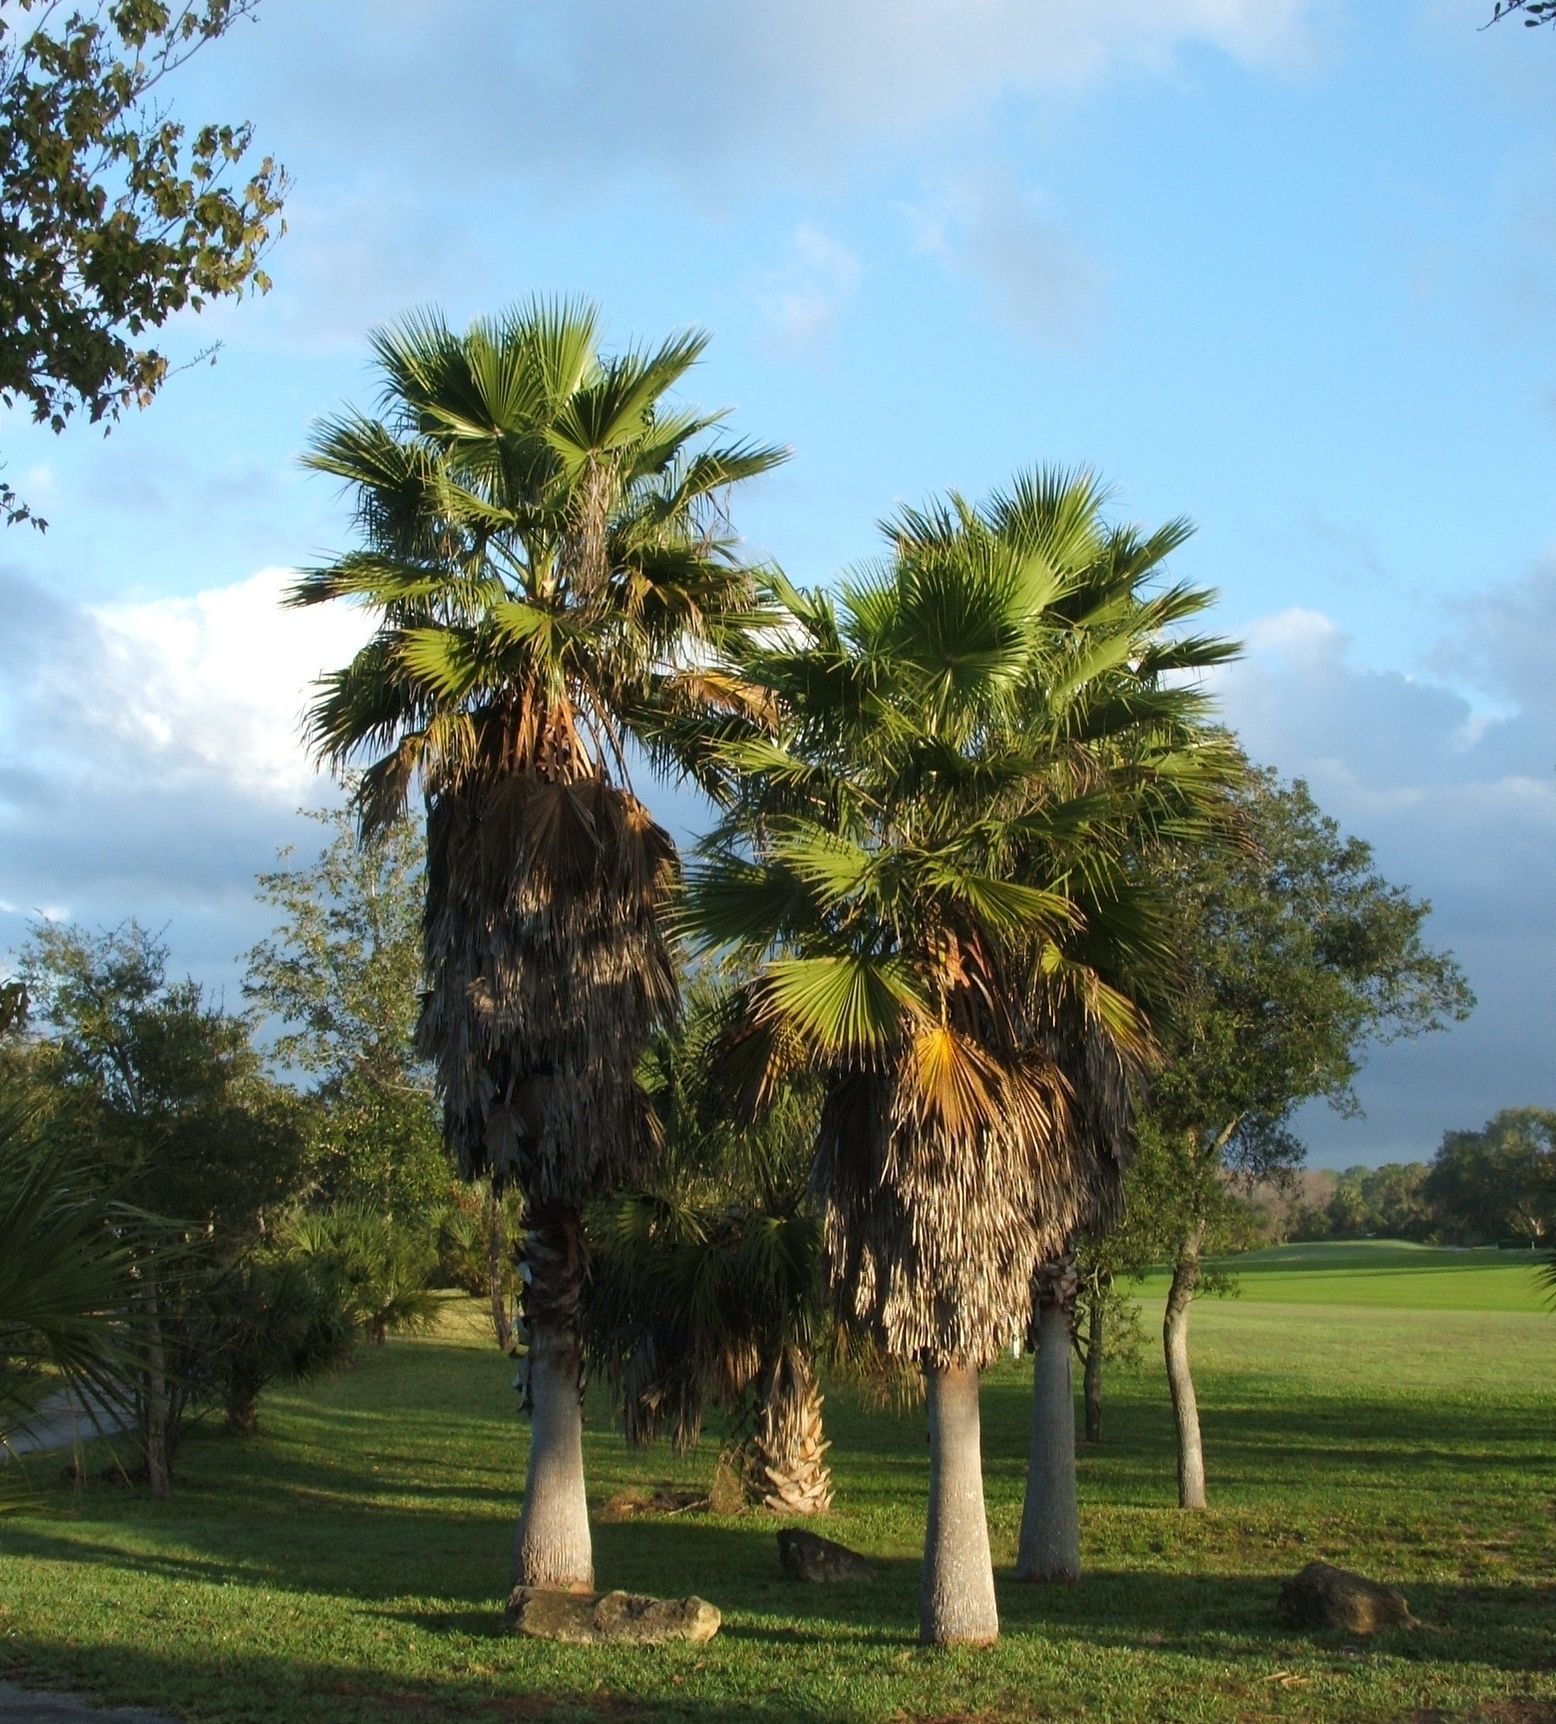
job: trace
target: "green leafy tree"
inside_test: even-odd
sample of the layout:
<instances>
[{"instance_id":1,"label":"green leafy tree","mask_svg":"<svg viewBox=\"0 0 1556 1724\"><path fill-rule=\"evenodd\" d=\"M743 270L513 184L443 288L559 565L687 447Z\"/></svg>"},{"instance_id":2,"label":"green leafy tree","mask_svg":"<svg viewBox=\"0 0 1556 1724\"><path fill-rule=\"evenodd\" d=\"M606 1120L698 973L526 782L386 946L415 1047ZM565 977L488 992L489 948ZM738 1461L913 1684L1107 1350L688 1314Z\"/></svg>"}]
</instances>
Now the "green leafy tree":
<instances>
[{"instance_id":1,"label":"green leafy tree","mask_svg":"<svg viewBox=\"0 0 1556 1724\"><path fill-rule=\"evenodd\" d=\"M625 749L669 707L700 714L732 692L706 665L728 634L744 625L752 593L724 512L728 488L777 464L779 450L705 440L719 419L674 404L671 397L707 344L702 334L682 334L653 349L604 355L592 306L536 303L456 333L430 313L373 338L384 377L384 418L345 413L316 427L309 465L346 483L355 501L363 545L300 582L295 603L360 602L377 615L376 635L348 666L325 680L310 719L317 753L337 766L369 757L354 799L367 835L400 816L418 782L429 819L421 1047L434 1066L447 1140L464 1174L519 1187L526 1205L524 1317L533 1436L513 1577L526 1584L590 1585L593 1573L582 1470L579 1344L586 1261L580 1214L586 1201L641 1177L655 1155L652 1115L635 1077L644 1046L675 1009L675 978L660 919L673 877L674 844L631 789Z\"/></svg>"},{"instance_id":2,"label":"green leafy tree","mask_svg":"<svg viewBox=\"0 0 1556 1724\"><path fill-rule=\"evenodd\" d=\"M1495 1243L1515 1235L1536 1247L1556 1234L1556 1110L1530 1107L1503 1110L1479 1131L1448 1131L1425 1177L1423 1194L1440 1234L1454 1243L1476 1245Z\"/></svg>"},{"instance_id":3,"label":"green leafy tree","mask_svg":"<svg viewBox=\"0 0 1556 1724\"><path fill-rule=\"evenodd\" d=\"M253 133L249 124L207 123L190 131L164 105L164 85L194 53L256 10L257 0L107 0L68 9L54 0L17 0L0 19L0 327L0 401L26 404L34 419L60 432L78 411L94 422L115 419L127 404L147 405L168 375L168 359L144 340L177 311L269 286L260 261L278 233L286 175L270 157L245 167ZM0 484L0 506L14 524L32 512L9 485Z\"/></svg>"},{"instance_id":4,"label":"green leafy tree","mask_svg":"<svg viewBox=\"0 0 1556 1724\"><path fill-rule=\"evenodd\" d=\"M770 697L772 728L732 721L705 742L705 775L728 812L688 881L689 919L703 943L735 952L756 971L741 995L748 1061L758 1093L802 1070L822 1087L813 1179L821 1200L827 1275L838 1319L925 1376L930 1428L930 1494L919 1626L926 1643L987 1643L998 1633L979 1454L979 1371L1027 1327L1035 1267L1060 1252L1096 1206L1097 1159L1077 1151L1061 1050L1084 1025L1125 1065L1146 1055L1150 1034L1136 1003L1113 983L1152 942L1129 888L1122 852L1154 823L1182 817L1186 788L1214 771L1222 749L1199 728L1203 700L1175 676L1225 655L1224 643L1173 636L1208 596L1180 586L1088 606L1096 564L1121 547L1099 516L1103 494L1089 478L1037 472L980 510L956 498L887 523L890 560L844 583L835 597L772 583L783 620L746 657L745 675ZM1010 515L1042 519L1043 533L1003 530Z\"/></svg>"},{"instance_id":5,"label":"green leafy tree","mask_svg":"<svg viewBox=\"0 0 1556 1724\"><path fill-rule=\"evenodd\" d=\"M20 958L43 1037L32 1051L31 1077L47 1106L47 1135L90 1168L98 1188L139 1209L177 1220L182 1249L170 1263L155 1255L136 1257L139 1370L131 1402L135 1432L154 1496L169 1496L182 1420L199 1388L197 1315L206 1289L258 1243L266 1214L294 1195L303 1157L295 1096L264 1080L248 1022L207 1005L196 983L167 980L165 947L132 921L98 936L64 924L35 924Z\"/></svg>"},{"instance_id":6,"label":"green leafy tree","mask_svg":"<svg viewBox=\"0 0 1556 1724\"><path fill-rule=\"evenodd\" d=\"M421 916L425 896L424 849L418 825L402 817L359 844L348 811L313 813L328 835L323 851L311 863L282 867L259 876L259 897L277 916L276 930L248 952L244 995L282 1023L273 1045L280 1064L315 1081L309 1123L310 1165L324 1202L360 1202L426 1225L445 1200L452 1171L438 1129L430 1067L415 1054L414 1037L422 979ZM289 848L279 861L292 862Z\"/></svg>"},{"instance_id":7,"label":"green leafy tree","mask_svg":"<svg viewBox=\"0 0 1556 1724\"><path fill-rule=\"evenodd\" d=\"M1188 1509L1205 1506L1203 1451L1188 1346L1189 1309L1204 1277L1204 1257L1239 1214L1233 1181L1268 1180L1297 1165L1304 1150L1286 1124L1299 1103L1322 1096L1344 1114L1360 1111L1353 1084L1368 1046L1431 1032L1467 1015L1474 999L1452 957L1431 948L1423 936L1430 905L1383 879L1374 869L1370 848L1321 814L1301 780L1285 785L1269 770L1249 771L1226 811L1241 844L1162 868L1174 905L1173 941L1183 967L1164 1041L1166 1063L1151 1085L1148 1113L1163 1171L1154 1187L1170 1218L1172 1277L1162 1331L1178 1434L1180 1504Z\"/></svg>"}]
</instances>

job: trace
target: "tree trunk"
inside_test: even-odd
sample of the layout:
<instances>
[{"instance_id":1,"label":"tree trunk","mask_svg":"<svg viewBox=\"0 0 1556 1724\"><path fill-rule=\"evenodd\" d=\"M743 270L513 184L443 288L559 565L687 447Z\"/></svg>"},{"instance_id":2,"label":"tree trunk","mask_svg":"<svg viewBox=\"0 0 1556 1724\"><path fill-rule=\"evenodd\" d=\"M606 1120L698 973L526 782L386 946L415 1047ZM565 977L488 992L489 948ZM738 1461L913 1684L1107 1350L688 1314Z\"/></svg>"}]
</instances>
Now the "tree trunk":
<instances>
[{"instance_id":1,"label":"tree trunk","mask_svg":"<svg viewBox=\"0 0 1556 1724\"><path fill-rule=\"evenodd\" d=\"M1080 1565L1073 1392L1071 1374L1071 1326L1075 1283L1073 1270L1066 1276L1039 1278L1028 1476L1016 1571L1019 1579L1040 1582L1074 1582L1080 1578Z\"/></svg>"},{"instance_id":2,"label":"tree trunk","mask_svg":"<svg viewBox=\"0 0 1556 1724\"><path fill-rule=\"evenodd\" d=\"M923 1643L987 1645L998 1639L998 1620L981 1473L979 1374L974 1368L961 1365L926 1369L930 1450L930 1487L920 1601L920 1638Z\"/></svg>"},{"instance_id":3,"label":"tree trunk","mask_svg":"<svg viewBox=\"0 0 1556 1724\"><path fill-rule=\"evenodd\" d=\"M513 1331L507 1296L507 1269L501 1196L494 1187L488 1186L486 1201L487 1241L487 1278L492 1317L497 1343L506 1354L513 1350Z\"/></svg>"},{"instance_id":4,"label":"tree trunk","mask_svg":"<svg viewBox=\"0 0 1556 1724\"><path fill-rule=\"evenodd\" d=\"M1182 1239L1174 1264L1163 1327L1164 1351L1177 1431L1179 1502L1182 1509L1202 1509L1207 1506L1201 1433L1188 1346L1189 1311L1199 1280L1200 1253L1205 1228L1198 1224Z\"/></svg>"},{"instance_id":5,"label":"tree trunk","mask_svg":"<svg viewBox=\"0 0 1556 1724\"><path fill-rule=\"evenodd\" d=\"M593 1589L593 1570L582 1455L582 1379L579 1316L585 1262L578 1213L559 1204L543 1205L525 1239L526 1286L524 1325L528 1347L525 1376L531 1420L531 1436L525 1494L513 1551L512 1580L519 1585L588 1591Z\"/></svg>"},{"instance_id":6,"label":"tree trunk","mask_svg":"<svg viewBox=\"0 0 1556 1724\"><path fill-rule=\"evenodd\" d=\"M149 1267L144 1272L147 1291L145 1302L147 1327L146 1368L143 1374L144 1404L141 1435L151 1493L155 1500L170 1501L172 1494L172 1459L169 1428L169 1398L161 1300L156 1271Z\"/></svg>"},{"instance_id":7,"label":"tree trunk","mask_svg":"<svg viewBox=\"0 0 1556 1724\"><path fill-rule=\"evenodd\" d=\"M824 1457L831 1445L823 1437L823 1399L809 1354L798 1347L787 1347L764 1377L764 1392L757 1410L757 1427L754 1439L754 1490L759 1501L774 1513L809 1515L825 1513L832 1503L831 1474Z\"/></svg>"},{"instance_id":8,"label":"tree trunk","mask_svg":"<svg viewBox=\"0 0 1556 1724\"><path fill-rule=\"evenodd\" d=\"M1088 1335L1083 1377L1085 1440L1088 1445L1099 1445L1103 1442L1102 1427L1102 1411L1103 1357L1105 1314L1103 1288L1096 1286L1088 1303Z\"/></svg>"}]
</instances>

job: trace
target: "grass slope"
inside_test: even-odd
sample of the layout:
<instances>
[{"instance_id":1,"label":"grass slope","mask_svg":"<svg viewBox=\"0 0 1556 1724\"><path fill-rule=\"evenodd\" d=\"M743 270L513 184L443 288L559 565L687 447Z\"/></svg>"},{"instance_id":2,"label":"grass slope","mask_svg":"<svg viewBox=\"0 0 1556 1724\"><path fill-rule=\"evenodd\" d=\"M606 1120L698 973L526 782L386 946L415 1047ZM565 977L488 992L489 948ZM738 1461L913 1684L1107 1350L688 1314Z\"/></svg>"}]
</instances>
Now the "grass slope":
<instances>
[{"instance_id":1,"label":"grass slope","mask_svg":"<svg viewBox=\"0 0 1556 1724\"><path fill-rule=\"evenodd\" d=\"M0 1523L0 1675L157 1705L197 1720L561 1719L978 1720L1091 1717L1107 1720L1556 1720L1556 1586L1550 1543L1556 1484L1556 1317L1521 1309L1395 1309L1364 1296L1371 1275L1395 1273L1384 1250L1356 1250L1349 1292L1338 1302L1268 1298L1207 1302L1194 1316L1213 1509L1190 1518L1173 1508L1171 1426L1158 1367L1110 1383L1105 1447L1080 1458L1087 1578L1072 1590L999 1585L1004 1637L992 1653L927 1653L912 1642L926 1469L922 1415L873 1411L838 1393L828 1405L840 1504L824 1530L880 1558L876 1585L800 1589L779 1576L769 1519L691 1515L596 1527L601 1582L659 1592L700 1591L725 1609L725 1630L707 1647L594 1652L495 1637L524 1445L502 1360L470 1307L452 1305L441 1333L370 1352L352 1374L267 1403L267 1435L249 1441L202 1433L187 1445L178 1499L165 1506L109 1485L77 1490L32 1474L45 1503ZM1281 1578L1318 1556L1399 1582L1425 1627L1364 1646L1281 1630L1271 1612ZM996 1562L1009 1567L1020 1510L1029 1390L1026 1368L1006 1363L989 1375L984 1404L988 1492ZM630 1485L703 1479L713 1456L629 1455L599 1409L588 1436L594 1500ZM1261 1290L1303 1274L1345 1274L1343 1260L1294 1269L1287 1258ZM1486 1262L1486 1297L1497 1303L1499 1265Z\"/></svg>"},{"instance_id":2,"label":"grass slope","mask_svg":"<svg viewBox=\"0 0 1556 1724\"><path fill-rule=\"evenodd\" d=\"M1550 1287L1540 1279L1538 1254L1487 1248L1470 1250L1429 1247L1399 1240L1305 1243L1272 1248L1226 1260L1219 1266L1237 1274L1243 1299L1260 1302L1378 1306L1412 1310L1541 1311L1550 1308ZM1165 1294L1165 1277L1153 1278L1152 1290Z\"/></svg>"}]
</instances>

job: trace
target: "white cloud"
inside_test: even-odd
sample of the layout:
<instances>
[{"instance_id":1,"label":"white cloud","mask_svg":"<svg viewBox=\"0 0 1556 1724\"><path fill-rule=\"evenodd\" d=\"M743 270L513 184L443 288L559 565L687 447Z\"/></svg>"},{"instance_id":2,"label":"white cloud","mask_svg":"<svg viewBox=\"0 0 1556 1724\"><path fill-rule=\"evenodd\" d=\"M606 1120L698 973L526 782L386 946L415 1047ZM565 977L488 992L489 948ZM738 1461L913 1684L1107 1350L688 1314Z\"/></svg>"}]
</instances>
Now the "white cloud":
<instances>
[{"instance_id":1,"label":"white cloud","mask_svg":"<svg viewBox=\"0 0 1556 1724\"><path fill-rule=\"evenodd\" d=\"M785 348L799 349L813 346L828 333L846 302L853 296L861 276L858 258L850 249L814 226L803 224L792 235L784 262L764 280L757 298L765 322L774 339Z\"/></svg>"},{"instance_id":2,"label":"white cloud","mask_svg":"<svg viewBox=\"0 0 1556 1724\"><path fill-rule=\"evenodd\" d=\"M310 793L317 775L300 742L299 721L315 678L347 661L370 631L362 613L337 605L290 610L280 602L296 571L270 567L239 584L175 598L88 608L85 614L96 626L97 658L89 684L78 689L78 722L135 756L144 771L176 780L215 772L236 788L290 804Z\"/></svg>"},{"instance_id":3,"label":"white cloud","mask_svg":"<svg viewBox=\"0 0 1556 1724\"><path fill-rule=\"evenodd\" d=\"M331 799L336 792L313 770L298 733L313 678L346 662L368 633L365 617L337 606L289 612L278 601L293 572L272 567L234 585L185 597L90 607L69 604L0 567L0 604L12 627L0 665L0 721L15 744L0 775L0 847L5 857L6 904L0 907L0 944L18 944L28 914L111 926L134 914L151 927L168 926L177 958L217 985L231 984L231 957L261 931L252 885L282 844L299 836L296 807Z\"/></svg>"},{"instance_id":4,"label":"white cloud","mask_svg":"<svg viewBox=\"0 0 1556 1724\"><path fill-rule=\"evenodd\" d=\"M339 156L380 157L385 149L438 158L475 181L522 172L565 195L588 171L667 169L706 189L715 181L738 189L756 161L764 173L835 174L856 149L898 144L951 124L980 123L1002 102L1082 89L1120 70L1171 71L1185 51L1208 48L1260 69L1300 70L1319 53L1316 0L1116 0L1102 7L1023 0L769 0L769 4L732 7L714 0L669 0L650 8L607 0L472 0L452 9L381 0L273 0L248 60L263 83L254 106Z\"/></svg>"}]
</instances>

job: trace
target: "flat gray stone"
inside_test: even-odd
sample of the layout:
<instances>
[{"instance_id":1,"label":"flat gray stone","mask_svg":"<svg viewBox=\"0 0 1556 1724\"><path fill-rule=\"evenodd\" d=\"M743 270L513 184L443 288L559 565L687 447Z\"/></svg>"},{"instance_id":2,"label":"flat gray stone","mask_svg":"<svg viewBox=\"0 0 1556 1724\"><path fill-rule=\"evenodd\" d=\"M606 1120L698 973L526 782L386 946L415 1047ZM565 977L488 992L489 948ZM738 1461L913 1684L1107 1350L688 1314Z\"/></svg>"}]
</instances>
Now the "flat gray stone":
<instances>
[{"instance_id":1,"label":"flat gray stone","mask_svg":"<svg viewBox=\"0 0 1556 1724\"><path fill-rule=\"evenodd\" d=\"M177 1724L169 1715L140 1708L105 1707L96 1704L87 1697L74 1694L33 1692L0 1680L0 1719L9 1724Z\"/></svg>"},{"instance_id":2,"label":"flat gray stone","mask_svg":"<svg viewBox=\"0 0 1556 1724\"><path fill-rule=\"evenodd\" d=\"M549 1589L518 1587L510 1594L505 1617L506 1633L574 1644L628 1643L655 1644L676 1641L698 1643L711 1639L717 1632L722 1618L717 1608L701 1598L662 1599L616 1591L604 1593L573 1593Z\"/></svg>"}]
</instances>

